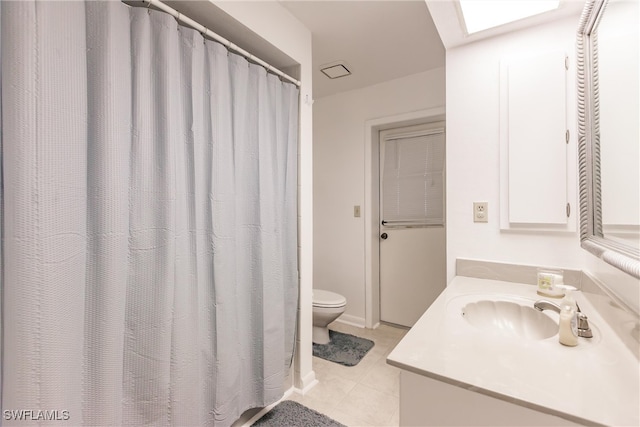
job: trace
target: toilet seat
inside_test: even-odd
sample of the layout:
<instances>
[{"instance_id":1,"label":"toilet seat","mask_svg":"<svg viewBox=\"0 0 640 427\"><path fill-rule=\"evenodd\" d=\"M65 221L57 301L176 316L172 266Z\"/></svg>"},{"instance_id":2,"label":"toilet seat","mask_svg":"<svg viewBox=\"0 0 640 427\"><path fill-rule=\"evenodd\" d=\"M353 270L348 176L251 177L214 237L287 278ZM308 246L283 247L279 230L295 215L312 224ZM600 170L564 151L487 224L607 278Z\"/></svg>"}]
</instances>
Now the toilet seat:
<instances>
[{"instance_id":1,"label":"toilet seat","mask_svg":"<svg viewBox=\"0 0 640 427\"><path fill-rule=\"evenodd\" d=\"M314 289L313 292L313 306L318 307L331 308L342 307L346 305L346 298L343 296L336 293L324 290Z\"/></svg>"}]
</instances>

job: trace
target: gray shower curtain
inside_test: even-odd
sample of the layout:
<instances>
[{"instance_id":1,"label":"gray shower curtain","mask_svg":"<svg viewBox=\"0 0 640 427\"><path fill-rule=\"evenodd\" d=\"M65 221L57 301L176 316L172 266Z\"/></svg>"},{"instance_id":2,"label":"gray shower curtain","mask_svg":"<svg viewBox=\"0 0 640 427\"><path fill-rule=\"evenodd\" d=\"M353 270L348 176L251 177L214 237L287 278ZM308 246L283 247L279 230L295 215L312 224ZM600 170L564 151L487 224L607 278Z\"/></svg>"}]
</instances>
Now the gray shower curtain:
<instances>
[{"instance_id":1,"label":"gray shower curtain","mask_svg":"<svg viewBox=\"0 0 640 427\"><path fill-rule=\"evenodd\" d=\"M115 2L91 1L1 1L2 103L2 250L2 405L4 425L26 425L37 417L66 419L54 425L231 425L247 408L265 406L281 397L293 355L297 306L297 175L298 89L190 29L179 26L172 16Z\"/></svg>"}]
</instances>

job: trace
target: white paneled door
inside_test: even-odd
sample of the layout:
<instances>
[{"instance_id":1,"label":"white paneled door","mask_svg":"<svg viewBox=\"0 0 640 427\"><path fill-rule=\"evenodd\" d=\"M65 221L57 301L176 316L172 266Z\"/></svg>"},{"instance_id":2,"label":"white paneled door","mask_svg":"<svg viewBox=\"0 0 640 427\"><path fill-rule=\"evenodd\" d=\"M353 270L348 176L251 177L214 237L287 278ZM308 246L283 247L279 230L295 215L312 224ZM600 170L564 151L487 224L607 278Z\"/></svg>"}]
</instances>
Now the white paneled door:
<instances>
[{"instance_id":1,"label":"white paneled door","mask_svg":"<svg viewBox=\"0 0 640 427\"><path fill-rule=\"evenodd\" d=\"M444 122L381 131L380 138L380 321L411 327L444 289L446 284L446 235L444 223L445 213L445 200L444 185L445 145Z\"/></svg>"}]
</instances>

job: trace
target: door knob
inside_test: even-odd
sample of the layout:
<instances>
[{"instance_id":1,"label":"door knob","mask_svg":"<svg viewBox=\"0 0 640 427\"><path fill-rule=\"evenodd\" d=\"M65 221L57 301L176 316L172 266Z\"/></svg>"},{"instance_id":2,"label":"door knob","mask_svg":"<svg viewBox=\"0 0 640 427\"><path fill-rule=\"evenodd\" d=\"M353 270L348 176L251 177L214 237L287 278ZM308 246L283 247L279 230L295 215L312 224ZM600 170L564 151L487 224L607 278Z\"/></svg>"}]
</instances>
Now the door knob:
<instances>
[{"instance_id":1,"label":"door knob","mask_svg":"<svg viewBox=\"0 0 640 427\"><path fill-rule=\"evenodd\" d=\"M386 240L388 238L388 234L387 233L383 233L380 235L381 239Z\"/></svg>"}]
</instances>

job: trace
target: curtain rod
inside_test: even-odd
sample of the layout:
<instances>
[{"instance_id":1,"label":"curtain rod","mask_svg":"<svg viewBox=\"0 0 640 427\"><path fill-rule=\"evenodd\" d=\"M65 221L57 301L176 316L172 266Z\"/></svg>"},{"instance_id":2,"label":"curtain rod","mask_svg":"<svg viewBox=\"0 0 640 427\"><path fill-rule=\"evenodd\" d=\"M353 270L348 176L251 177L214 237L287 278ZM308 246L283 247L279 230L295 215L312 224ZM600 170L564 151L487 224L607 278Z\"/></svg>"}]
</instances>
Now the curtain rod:
<instances>
[{"instance_id":1,"label":"curtain rod","mask_svg":"<svg viewBox=\"0 0 640 427\"><path fill-rule=\"evenodd\" d=\"M285 79L299 87L302 85L300 81L288 75L259 58L251 54L233 43L190 18L158 0L142 0L142 3L146 3L155 7L171 15L180 22L185 24L200 32L205 36L210 38L224 45L227 49L232 50L238 53L242 56L262 66L271 72Z\"/></svg>"}]
</instances>

